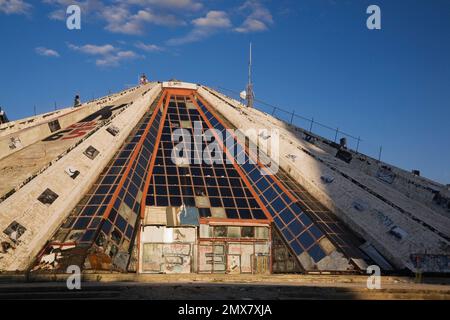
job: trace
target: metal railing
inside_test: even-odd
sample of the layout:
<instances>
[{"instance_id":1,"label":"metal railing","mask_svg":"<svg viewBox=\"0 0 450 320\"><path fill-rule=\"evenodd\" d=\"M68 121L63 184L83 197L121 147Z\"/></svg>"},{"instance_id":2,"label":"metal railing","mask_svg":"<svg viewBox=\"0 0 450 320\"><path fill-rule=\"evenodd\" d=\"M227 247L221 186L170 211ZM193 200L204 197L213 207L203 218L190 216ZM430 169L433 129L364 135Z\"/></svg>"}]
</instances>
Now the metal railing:
<instances>
[{"instance_id":1,"label":"metal railing","mask_svg":"<svg viewBox=\"0 0 450 320\"><path fill-rule=\"evenodd\" d=\"M315 120L313 116L311 119L295 113L295 110L290 111L263 101L258 99L254 99L254 106L255 108L289 124L299 127L313 134L318 135L336 143L344 136L347 140L347 147L356 152L365 154L381 161L383 146L375 146L365 141L359 136L354 135L346 132L337 127L335 128ZM216 90L220 92L226 91L232 94L234 99L240 100L239 92L229 89L221 87L212 87ZM361 150L364 145L362 145L363 140L365 142L365 146L364 150Z\"/></svg>"}]
</instances>

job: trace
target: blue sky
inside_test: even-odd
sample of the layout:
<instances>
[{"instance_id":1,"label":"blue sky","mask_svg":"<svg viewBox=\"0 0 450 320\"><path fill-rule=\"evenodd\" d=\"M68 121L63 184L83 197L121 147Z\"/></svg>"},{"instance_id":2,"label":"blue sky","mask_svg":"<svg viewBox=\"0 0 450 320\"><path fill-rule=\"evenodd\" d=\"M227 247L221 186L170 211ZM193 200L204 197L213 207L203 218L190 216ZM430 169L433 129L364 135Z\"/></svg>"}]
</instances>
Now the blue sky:
<instances>
[{"instance_id":1,"label":"blue sky","mask_svg":"<svg viewBox=\"0 0 450 320\"><path fill-rule=\"evenodd\" d=\"M12 120L32 115L35 105L38 113L52 110L56 101L58 107L70 105L76 92L84 99L100 96L136 83L140 73L145 72L150 79L163 80L174 78L241 91L246 84L248 43L252 40L254 49L254 84L257 98L303 115L362 138L361 150L375 156L383 145L382 159L406 169L420 169L423 175L444 183L450 183L450 2L445 0L390 1L372 0L208 0L170 0L80 1L54 0L37 1L17 0L0 0L0 106L4 107ZM81 30L67 30L65 11L68 4L79 3L81 8ZM366 26L366 9L373 3L381 8L381 30L368 30Z\"/></svg>"}]
</instances>

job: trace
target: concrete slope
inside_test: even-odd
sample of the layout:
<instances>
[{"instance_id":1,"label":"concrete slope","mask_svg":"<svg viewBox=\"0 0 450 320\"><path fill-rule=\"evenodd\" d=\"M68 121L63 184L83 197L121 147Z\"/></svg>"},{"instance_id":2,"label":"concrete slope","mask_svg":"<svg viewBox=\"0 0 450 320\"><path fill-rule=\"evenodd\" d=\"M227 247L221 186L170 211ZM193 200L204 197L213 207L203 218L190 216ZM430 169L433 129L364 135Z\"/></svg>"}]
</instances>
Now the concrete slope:
<instances>
[{"instance_id":1,"label":"concrete slope","mask_svg":"<svg viewBox=\"0 0 450 320\"><path fill-rule=\"evenodd\" d=\"M0 160L0 201L4 200L11 192L20 187L30 179L48 166L62 154L70 149L74 146L84 137L90 134L105 121L129 106L132 101L141 96L143 92L153 87L154 83L125 92L124 94L118 94L116 98L110 101L102 101L102 103L91 107L84 107L82 113L83 117L78 122L44 137L43 138ZM30 129L25 129L23 134L26 134Z\"/></svg>"},{"instance_id":2,"label":"concrete slope","mask_svg":"<svg viewBox=\"0 0 450 320\"><path fill-rule=\"evenodd\" d=\"M116 109L121 111L98 122L97 115L70 131L54 135L54 140L45 141L41 147L45 147L49 150L47 144L61 145L60 149L55 148L54 155L59 154L60 158L34 177L31 181L0 203L0 230L6 230L0 234L0 242L7 245L7 249L0 252L0 271L25 271L37 255L71 211L89 189L107 164L149 107L161 90L161 85L149 85L132 93L132 96L124 97L124 103L133 102L126 108ZM95 126L91 126L89 133L79 127L86 129L86 123L96 122ZM78 136L79 141L75 143L69 139L64 141L64 137ZM15 239L11 239L11 228L16 231ZM68 147L70 142L71 148L69 152L63 152ZM32 151L38 152L39 148Z\"/></svg>"},{"instance_id":3,"label":"concrete slope","mask_svg":"<svg viewBox=\"0 0 450 320\"><path fill-rule=\"evenodd\" d=\"M448 271L436 261L447 257L450 251L450 222L448 218L435 212L418 201L413 200L386 184L336 158L335 154L310 142L305 141L304 137L297 134L293 127L258 110L246 108L236 101L223 96L208 88L202 88L198 91L204 98L216 106L217 110L237 128L274 129L279 131L279 165L295 180L350 227L356 233L371 244L398 268L408 268L415 271L415 261L412 261L412 255L420 255L430 262L421 267L431 272ZM332 182L328 183L324 181L326 177L331 178Z\"/></svg>"}]
</instances>

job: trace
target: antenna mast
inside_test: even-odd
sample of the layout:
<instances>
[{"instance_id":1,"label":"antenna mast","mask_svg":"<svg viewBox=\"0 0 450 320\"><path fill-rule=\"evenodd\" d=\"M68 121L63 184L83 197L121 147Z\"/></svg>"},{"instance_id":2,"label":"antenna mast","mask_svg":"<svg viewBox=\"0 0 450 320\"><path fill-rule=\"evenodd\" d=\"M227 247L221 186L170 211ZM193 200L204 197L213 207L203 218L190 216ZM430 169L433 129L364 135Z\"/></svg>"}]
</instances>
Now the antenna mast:
<instances>
[{"instance_id":1,"label":"antenna mast","mask_svg":"<svg viewBox=\"0 0 450 320\"><path fill-rule=\"evenodd\" d=\"M249 61L248 77L248 81L246 93L247 103L247 107L252 108L253 108L254 96L253 90L252 75L252 43L250 42Z\"/></svg>"}]
</instances>

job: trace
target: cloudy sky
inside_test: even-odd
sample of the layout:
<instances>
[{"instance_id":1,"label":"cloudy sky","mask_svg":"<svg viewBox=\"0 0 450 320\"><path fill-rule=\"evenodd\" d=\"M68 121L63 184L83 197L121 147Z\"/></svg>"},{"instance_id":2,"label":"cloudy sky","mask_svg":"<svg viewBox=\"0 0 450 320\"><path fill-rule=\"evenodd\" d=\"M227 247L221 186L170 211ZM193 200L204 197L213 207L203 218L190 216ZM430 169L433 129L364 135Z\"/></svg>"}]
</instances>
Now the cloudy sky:
<instances>
[{"instance_id":1,"label":"cloudy sky","mask_svg":"<svg viewBox=\"0 0 450 320\"><path fill-rule=\"evenodd\" d=\"M254 79L257 98L344 131L362 139L360 150L376 157L382 144L382 159L407 169L420 169L423 175L450 184L450 40L450 0L375 0L125 0L121 1L93 0L74 1L68 0L0 0L0 103L12 120L32 115L35 105L38 113L70 105L76 93L84 100L136 84L139 74L145 72L150 79L163 80L174 78L237 91L243 90L246 84L248 44L252 40L254 51ZM382 30L367 30L367 7L372 4L380 5L382 17ZM66 8L77 3L81 9L81 30L68 30L66 26ZM318 133L334 138L331 131L317 127ZM290 115L279 113L280 118L290 119ZM354 140L348 141L354 148ZM305 122L298 124L309 127Z\"/></svg>"}]
</instances>

